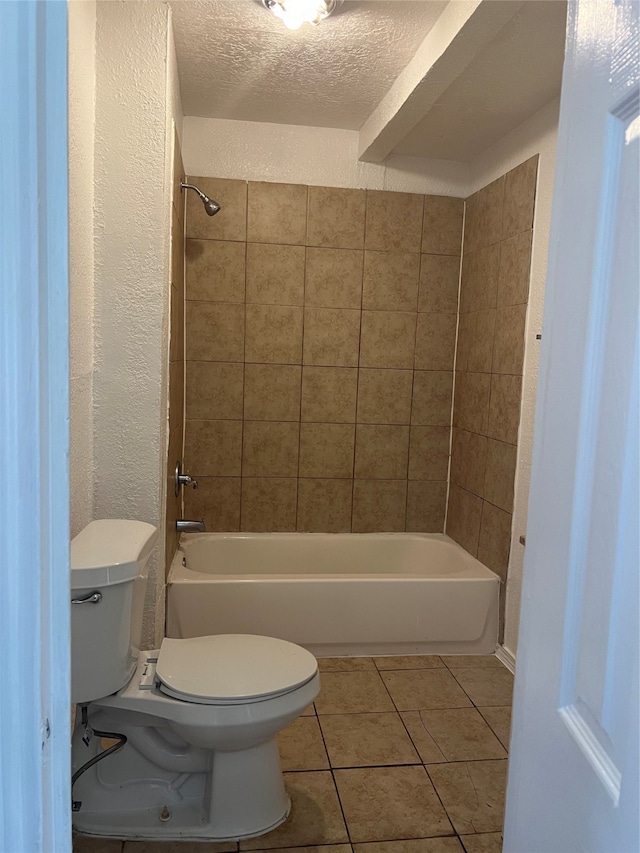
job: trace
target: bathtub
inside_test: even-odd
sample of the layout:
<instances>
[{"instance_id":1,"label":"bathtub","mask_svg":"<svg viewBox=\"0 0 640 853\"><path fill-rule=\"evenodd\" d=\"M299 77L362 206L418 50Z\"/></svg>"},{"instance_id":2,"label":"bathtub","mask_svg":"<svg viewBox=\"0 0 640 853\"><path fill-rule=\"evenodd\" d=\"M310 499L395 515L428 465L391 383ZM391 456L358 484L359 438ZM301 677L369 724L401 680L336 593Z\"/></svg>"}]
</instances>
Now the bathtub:
<instances>
[{"instance_id":1,"label":"bathtub","mask_svg":"<svg viewBox=\"0 0 640 853\"><path fill-rule=\"evenodd\" d=\"M187 638L217 633L243 633L264 634L296 642L318 656L410 654L490 654L496 649L498 629L499 577L443 534L339 534L275 533L257 534L197 533L183 534L168 576L167 635L173 638Z\"/></svg>"}]
</instances>

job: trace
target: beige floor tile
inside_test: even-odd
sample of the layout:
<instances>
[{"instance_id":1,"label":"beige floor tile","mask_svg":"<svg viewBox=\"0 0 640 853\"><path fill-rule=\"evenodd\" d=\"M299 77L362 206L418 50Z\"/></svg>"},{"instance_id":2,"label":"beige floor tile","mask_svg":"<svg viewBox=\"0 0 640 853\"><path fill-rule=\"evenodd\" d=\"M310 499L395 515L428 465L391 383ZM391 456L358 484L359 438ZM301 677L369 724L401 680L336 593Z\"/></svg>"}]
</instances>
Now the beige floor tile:
<instances>
[{"instance_id":1,"label":"beige floor tile","mask_svg":"<svg viewBox=\"0 0 640 853\"><path fill-rule=\"evenodd\" d=\"M462 845L456 837L445 837L379 842L373 842L354 845L354 853L464 853Z\"/></svg>"},{"instance_id":2,"label":"beige floor tile","mask_svg":"<svg viewBox=\"0 0 640 853\"><path fill-rule=\"evenodd\" d=\"M458 833L500 832L503 826L507 768L507 760L495 760L431 765L427 768L429 775L453 825Z\"/></svg>"},{"instance_id":3,"label":"beige floor tile","mask_svg":"<svg viewBox=\"0 0 640 853\"><path fill-rule=\"evenodd\" d=\"M320 724L332 767L337 768L389 765L414 764L420 763L420 758L413 745L398 714L393 712L380 714L363 714L331 715L320 717Z\"/></svg>"},{"instance_id":4,"label":"beige floor tile","mask_svg":"<svg viewBox=\"0 0 640 853\"><path fill-rule=\"evenodd\" d=\"M73 853L121 853L123 843L121 840L92 838L79 836L74 836L73 841ZM138 849L131 846L131 850Z\"/></svg>"},{"instance_id":5,"label":"beige floor tile","mask_svg":"<svg viewBox=\"0 0 640 853\"><path fill-rule=\"evenodd\" d=\"M322 844L341 844L349 841L332 775L327 771L284 773L285 786L292 800L292 810L289 819L274 831L258 838L240 842L240 850L275 849Z\"/></svg>"},{"instance_id":6,"label":"beige floor tile","mask_svg":"<svg viewBox=\"0 0 640 853\"><path fill-rule=\"evenodd\" d=\"M422 760L425 764L446 762L446 759L427 730L421 718L421 712L417 711L407 711L400 714L402 720Z\"/></svg>"},{"instance_id":7,"label":"beige floor tile","mask_svg":"<svg viewBox=\"0 0 640 853\"><path fill-rule=\"evenodd\" d=\"M413 710L455 708L471 706L471 702L450 673L445 668L435 669L397 671L383 671L381 676L398 710L404 711Z\"/></svg>"},{"instance_id":8,"label":"beige floor tile","mask_svg":"<svg viewBox=\"0 0 640 853\"><path fill-rule=\"evenodd\" d=\"M478 711L473 708L423 711L419 713L425 726L448 761L463 761L497 759L506 758L507 754L492 730Z\"/></svg>"},{"instance_id":9,"label":"beige floor tile","mask_svg":"<svg viewBox=\"0 0 640 853\"><path fill-rule=\"evenodd\" d=\"M445 665L453 669L460 667L485 667L504 668L502 662L494 655L442 655L441 658Z\"/></svg>"},{"instance_id":10,"label":"beige floor tile","mask_svg":"<svg viewBox=\"0 0 640 853\"><path fill-rule=\"evenodd\" d=\"M326 714L373 713L377 712L394 711L394 706L378 673L372 672L326 672L322 674L320 694L315 703L317 714Z\"/></svg>"},{"instance_id":11,"label":"beige floor tile","mask_svg":"<svg viewBox=\"0 0 640 853\"><path fill-rule=\"evenodd\" d=\"M450 822L423 767L418 766L338 770L334 771L337 786L352 842L382 841L412 838L421 838L453 834Z\"/></svg>"},{"instance_id":12,"label":"beige floor tile","mask_svg":"<svg viewBox=\"0 0 640 853\"><path fill-rule=\"evenodd\" d=\"M512 704L513 676L504 666L503 669L470 667L471 668L456 668L453 673L457 681L468 695L476 706L507 706Z\"/></svg>"},{"instance_id":13,"label":"beige floor tile","mask_svg":"<svg viewBox=\"0 0 640 853\"><path fill-rule=\"evenodd\" d=\"M439 656L435 655L409 655L407 656L393 656L377 657L373 659L378 670L392 670L413 669L436 668L444 666Z\"/></svg>"},{"instance_id":14,"label":"beige floor tile","mask_svg":"<svg viewBox=\"0 0 640 853\"><path fill-rule=\"evenodd\" d=\"M270 853L352 853L352 849L351 844L345 844L323 845L314 845L301 847L275 848L270 848Z\"/></svg>"},{"instance_id":15,"label":"beige floor tile","mask_svg":"<svg viewBox=\"0 0 640 853\"><path fill-rule=\"evenodd\" d=\"M336 657L332 658L318 658L318 664L320 672L339 672L352 671L375 670L375 666L372 658L366 657Z\"/></svg>"},{"instance_id":16,"label":"beige floor tile","mask_svg":"<svg viewBox=\"0 0 640 853\"><path fill-rule=\"evenodd\" d=\"M282 731L278 736L281 764L283 771L322 770L330 768L317 717L313 716L301 716Z\"/></svg>"},{"instance_id":17,"label":"beige floor tile","mask_svg":"<svg viewBox=\"0 0 640 853\"><path fill-rule=\"evenodd\" d=\"M461 837L466 853L502 853L503 841L503 837L501 833L481 833L483 834L466 835Z\"/></svg>"},{"instance_id":18,"label":"beige floor tile","mask_svg":"<svg viewBox=\"0 0 640 853\"><path fill-rule=\"evenodd\" d=\"M235 853L238 849L238 844L234 842L198 842L170 841L166 842L158 841L127 841L124 845L123 853Z\"/></svg>"},{"instance_id":19,"label":"beige floor tile","mask_svg":"<svg viewBox=\"0 0 640 853\"><path fill-rule=\"evenodd\" d=\"M313 703L309 705L308 705L302 713L301 716L315 716L316 712Z\"/></svg>"},{"instance_id":20,"label":"beige floor tile","mask_svg":"<svg viewBox=\"0 0 640 853\"><path fill-rule=\"evenodd\" d=\"M478 709L500 741L507 751L509 746L511 722L511 706L497 706L495 707L479 707Z\"/></svg>"}]
</instances>

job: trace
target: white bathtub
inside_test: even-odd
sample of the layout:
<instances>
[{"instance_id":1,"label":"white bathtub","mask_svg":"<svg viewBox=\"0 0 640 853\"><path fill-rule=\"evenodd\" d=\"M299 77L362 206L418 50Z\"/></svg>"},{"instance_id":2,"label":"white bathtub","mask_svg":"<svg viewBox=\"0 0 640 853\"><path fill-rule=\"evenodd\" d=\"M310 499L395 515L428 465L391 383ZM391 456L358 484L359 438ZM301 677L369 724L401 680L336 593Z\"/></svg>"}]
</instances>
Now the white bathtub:
<instances>
[{"instance_id":1,"label":"white bathtub","mask_svg":"<svg viewBox=\"0 0 640 853\"><path fill-rule=\"evenodd\" d=\"M497 644L499 588L498 577L443 534L195 534L183 534L168 577L167 635L176 639L219 633L245 633L264 634L296 642L319 656L407 654L492 654Z\"/></svg>"}]
</instances>

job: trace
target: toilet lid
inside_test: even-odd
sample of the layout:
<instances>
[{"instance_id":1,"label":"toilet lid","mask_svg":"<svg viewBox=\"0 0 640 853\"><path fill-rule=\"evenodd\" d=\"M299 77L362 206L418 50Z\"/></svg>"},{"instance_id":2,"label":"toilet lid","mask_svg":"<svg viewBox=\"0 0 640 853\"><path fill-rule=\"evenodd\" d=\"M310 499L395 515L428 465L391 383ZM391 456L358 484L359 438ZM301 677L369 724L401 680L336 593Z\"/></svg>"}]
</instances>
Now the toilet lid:
<instances>
[{"instance_id":1,"label":"toilet lid","mask_svg":"<svg viewBox=\"0 0 640 853\"><path fill-rule=\"evenodd\" d=\"M209 636L186 639L163 639L157 661L156 673L164 693L189 701L205 704L234 704L268 698L291 691L312 679L317 671L317 661L311 653L292 643L275 638L253 635L234 634Z\"/></svg>"}]
</instances>

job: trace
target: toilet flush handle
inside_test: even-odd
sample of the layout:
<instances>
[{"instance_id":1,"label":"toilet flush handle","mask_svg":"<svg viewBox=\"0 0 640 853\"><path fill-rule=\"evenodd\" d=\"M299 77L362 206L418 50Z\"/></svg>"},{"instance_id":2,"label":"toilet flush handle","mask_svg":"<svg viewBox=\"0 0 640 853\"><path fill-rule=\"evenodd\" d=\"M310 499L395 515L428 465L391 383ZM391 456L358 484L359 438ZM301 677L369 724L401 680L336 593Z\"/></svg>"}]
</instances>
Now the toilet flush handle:
<instances>
[{"instance_id":1,"label":"toilet flush handle","mask_svg":"<svg viewBox=\"0 0 640 853\"><path fill-rule=\"evenodd\" d=\"M81 598L75 598L71 600L71 604L99 603L102 599L102 593L96 590Z\"/></svg>"}]
</instances>

